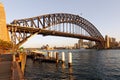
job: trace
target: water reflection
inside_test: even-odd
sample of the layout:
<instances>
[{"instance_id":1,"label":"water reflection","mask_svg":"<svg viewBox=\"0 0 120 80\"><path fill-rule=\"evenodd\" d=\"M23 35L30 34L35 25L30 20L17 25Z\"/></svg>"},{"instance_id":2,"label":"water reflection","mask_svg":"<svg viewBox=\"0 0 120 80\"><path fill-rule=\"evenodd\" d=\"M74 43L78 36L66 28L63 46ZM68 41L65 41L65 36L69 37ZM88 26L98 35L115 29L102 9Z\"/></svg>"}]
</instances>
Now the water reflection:
<instances>
[{"instance_id":1,"label":"water reflection","mask_svg":"<svg viewBox=\"0 0 120 80\"><path fill-rule=\"evenodd\" d=\"M74 76L73 75L73 70L71 66L69 69L69 80L75 80Z\"/></svg>"},{"instance_id":2,"label":"water reflection","mask_svg":"<svg viewBox=\"0 0 120 80\"><path fill-rule=\"evenodd\" d=\"M64 70L66 67L65 63L62 63L62 69Z\"/></svg>"}]
</instances>

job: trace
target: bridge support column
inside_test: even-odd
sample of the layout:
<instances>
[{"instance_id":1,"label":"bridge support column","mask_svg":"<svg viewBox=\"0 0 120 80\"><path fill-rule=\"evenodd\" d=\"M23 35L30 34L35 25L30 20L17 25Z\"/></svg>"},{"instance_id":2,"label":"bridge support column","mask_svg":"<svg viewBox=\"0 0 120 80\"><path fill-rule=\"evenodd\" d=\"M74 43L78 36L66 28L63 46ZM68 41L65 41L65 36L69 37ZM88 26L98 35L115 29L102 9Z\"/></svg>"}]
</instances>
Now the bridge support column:
<instances>
[{"instance_id":1,"label":"bridge support column","mask_svg":"<svg viewBox=\"0 0 120 80\"><path fill-rule=\"evenodd\" d=\"M2 3L0 3L0 39L6 41L10 41L10 40L7 27L6 24L6 19L5 14L4 7Z\"/></svg>"}]
</instances>

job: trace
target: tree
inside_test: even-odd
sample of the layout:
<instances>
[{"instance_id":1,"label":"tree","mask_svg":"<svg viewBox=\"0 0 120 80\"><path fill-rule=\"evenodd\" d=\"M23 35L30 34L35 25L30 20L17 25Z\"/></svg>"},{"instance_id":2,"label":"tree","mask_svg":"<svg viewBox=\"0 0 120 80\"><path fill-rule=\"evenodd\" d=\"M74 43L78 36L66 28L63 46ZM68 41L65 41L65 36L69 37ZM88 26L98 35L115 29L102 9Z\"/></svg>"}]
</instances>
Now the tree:
<instances>
[{"instance_id":1,"label":"tree","mask_svg":"<svg viewBox=\"0 0 120 80\"><path fill-rule=\"evenodd\" d=\"M12 49L13 45L12 47L12 42L4 41L0 39L0 50L2 51L6 51Z\"/></svg>"},{"instance_id":2,"label":"tree","mask_svg":"<svg viewBox=\"0 0 120 80\"><path fill-rule=\"evenodd\" d=\"M19 50L21 52L25 51L24 50L24 47L20 47Z\"/></svg>"}]
</instances>

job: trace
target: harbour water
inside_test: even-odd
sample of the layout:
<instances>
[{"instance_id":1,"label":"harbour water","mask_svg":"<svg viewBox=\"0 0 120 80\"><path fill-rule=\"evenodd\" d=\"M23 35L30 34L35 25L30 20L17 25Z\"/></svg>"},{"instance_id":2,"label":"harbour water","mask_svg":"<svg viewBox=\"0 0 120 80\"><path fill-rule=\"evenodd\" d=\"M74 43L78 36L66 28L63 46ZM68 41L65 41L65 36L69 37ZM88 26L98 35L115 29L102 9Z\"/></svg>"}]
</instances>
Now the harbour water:
<instances>
[{"instance_id":1,"label":"harbour water","mask_svg":"<svg viewBox=\"0 0 120 80\"><path fill-rule=\"evenodd\" d=\"M53 63L44 63L34 62L30 59L27 59L26 67L25 72L25 76L27 80L120 80L120 50L88 50L84 49L86 50L60 50L56 51L60 53L62 52L65 52L66 60L64 65L63 65L60 63L57 65ZM70 68L68 68L68 52L72 52L73 57L72 61L73 59L72 67Z\"/></svg>"}]
</instances>

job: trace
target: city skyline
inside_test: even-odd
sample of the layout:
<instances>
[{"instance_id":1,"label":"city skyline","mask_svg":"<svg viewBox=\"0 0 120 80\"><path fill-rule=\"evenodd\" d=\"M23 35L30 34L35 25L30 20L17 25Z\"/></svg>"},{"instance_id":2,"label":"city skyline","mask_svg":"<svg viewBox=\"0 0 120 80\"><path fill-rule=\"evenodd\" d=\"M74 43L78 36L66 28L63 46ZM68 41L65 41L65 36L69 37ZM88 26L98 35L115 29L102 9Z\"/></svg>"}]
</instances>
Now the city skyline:
<instances>
[{"instance_id":1,"label":"city skyline","mask_svg":"<svg viewBox=\"0 0 120 80\"><path fill-rule=\"evenodd\" d=\"M103 36L108 35L111 37L114 37L118 39L116 40L120 40L119 33L119 26L120 26L119 22L120 16L119 3L120 1L116 0L117 1L108 1L110 0L102 1L104 0L98 1L93 0L89 1L85 0L81 0L67 1L69 0L63 1L59 1L55 0L51 1L27 1L29 0L24 1L22 0L18 1L12 0L10 1L0 0L4 5L6 13L7 23L9 24L15 19L20 19L32 17L46 14L53 13L69 13L79 15L86 19L96 26L96 28L100 31ZM79 40L77 39L68 38L58 37L51 37L49 36L45 37L39 36L37 35L32 38L27 42L23 45L26 47L40 47L40 45L42 46L43 44L56 45L56 46L63 45L61 46L71 45L77 42Z\"/></svg>"}]
</instances>

